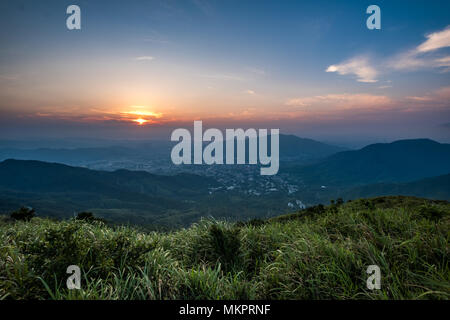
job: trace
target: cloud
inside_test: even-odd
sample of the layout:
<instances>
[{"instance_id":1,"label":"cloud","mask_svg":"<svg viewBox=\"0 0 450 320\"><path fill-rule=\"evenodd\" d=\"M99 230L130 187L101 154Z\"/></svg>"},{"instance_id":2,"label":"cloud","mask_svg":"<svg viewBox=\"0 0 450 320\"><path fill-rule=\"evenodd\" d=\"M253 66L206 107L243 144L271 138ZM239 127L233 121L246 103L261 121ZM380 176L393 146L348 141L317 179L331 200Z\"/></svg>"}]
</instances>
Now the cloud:
<instances>
[{"instance_id":1,"label":"cloud","mask_svg":"<svg viewBox=\"0 0 450 320\"><path fill-rule=\"evenodd\" d=\"M439 57L435 57L428 55L423 57L419 51L414 50L404 53L400 54L388 61L387 66L393 68L397 70L408 71L412 71L425 68L445 68L440 71L447 72L450 67L450 56Z\"/></svg>"},{"instance_id":2,"label":"cloud","mask_svg":"<svg viewBox=\"0 0 450 320\"><path fill-rule=\"evenodd\" d=\"M135 111L125 111L120 113L124 115L138 116L142 116L158 118L162 117L163 114L162 113L158 113L151 111L133 110Z\"/></svg>"},{"instance_id":3,"label":"cloud","mask_svg":"<svg viewBox=\"0 0 450 320\"><path fill-rule=\"evenodd\" d=\"M154 60L154 57L150 56L138 56L140 57L136 57L135 60L140 61L150 61Z\"/></svg>"},{"instance_id":4,"label":"cloud","mask_svg":"<svg viewBox=\"0 0 450 320\"><path fill-rule=\"evenodd\" d=\"M251 95L255 95L256 94L255 91L251 90L247 90L244 92Z\"/></svg>"},{"instance_id":5,"label":"cloud","mask_svg":"<svg viewBox=\"0 0 450 320\"><path fill-rule=\"evenodd\" d=\"M447 26L444 30L432 33L426 36L428 39L423 43L417 47L417 51L420 52L427 52L450 46L450 26Z\"/></svg>"},{"instance_id":6,"label":"cloud","mask_svg":"<svg viewBox=\"0 0 450 320\"><path fill-rule=\"evenodd\" d=\"M432 98L431 97L421 96L423 97L419 96L410 96L406 98L411 100L418 101L432 101Z\"/></svg>"},{"instance_id":7,"label":"cloud","mask_svg":"<svg viewBox=\"0 0 450 320\"><path fill-rule=\"evenodd\" d=\"M426 94L421 96L410 96L406 98L408 99L417 102L427 102L431 103L435 105L446 107L450 107L450 86L446 86L448 87L443 87Z\"/></svg>"},{"instance_id":8,"label":"cloud","mask_svg":"<svg viewBox=\"0 0 450 320\"><path fill-rule=\"evenodd\" d=\"M275 119L277 116L292 119L298 119L316 121L316 120L361 119L390 119L391 116L402 117L402 115L407 115L425 113L444 114L448 113L450 109L450 86L446 86L422 95L392 98L385 95L378 95L366 93L341 93L301 97L288 99L285 103L285 108L278 108L277 113L271 116Z\"/></svg>"},{"instance_id":9,"label":"cloud","mask_svg":"<svg viewBox=\"0 0 450 320\"><path fill-rule=\"evenodd\" d=\"M300 107L305 108L307 107L314 111L327 110L342 110L357 109L378 108L382 108L385 106L390 105L392 101L389 97L381 95L376 95L361 93L363 94L352 94L345 93L341 94L332 94L297 98L289 99L285 104L292 107Z\"/></svg>"},{"instance_id":10,"label":"cloud","mask_svg":"<svg viewBox=\"0 0 450 320\"><path fill-rule=\"evenodd\" d=\"M450 55L443 55L436 52L440 49L445 48L450 46L450 26L447 26L445 29L426 35L427 40L411 50L401 53L388 60L387 67L405 71L421 69L422 68L444 68L440 71L446 72L450 71Z\"/></svg>"},{"instance_id":11,"label":"cloud","mask_svg":"<svg viewBox=\"0 0 450 320\"><path fill-rule=\"evenodd\" d=\"M219 73L217 74L205 74L199 75L202 77L217 80L238 81L242 81L245 79L238 75L230 74L223 74Z\"/></svg>"},{"instance_id":12,"label":"cloud","mask_svg":"<svg viewBox=\"0 0 450 320\"><path fill-rule=\"evenodd\" d=\"M375 66L372 65L367 57L355 57L339 64L331 65L326 69L326 72L335 72L341 75L351 75L356 76L357 81L361 82L372 83L377 82L377 76L381 73L388 73L393 69L403 71L412 71L425 68L434 69L440 69L439 72L450 72L450 55L446 55L438 52L442 48L450 47L450 26L445 27L447 28L426 35L426 40L414 48L400 53L391 57Z\"/></svg>"},{"instance_id":13,"label":"cloud","mask_svg":"<svg viewBox=\"0 0 450 320\"><path fill-rule=\"evenodd\" d=\"M354 75L357 77L357 81L361 82L370 83L377 82L376 78L378 73L376 69L369 64L368 58L364 57L355 57L340 64L334 65L330 65L326 70L326 72L336 72L341 75Z\"/></svg>"}]
</instances>

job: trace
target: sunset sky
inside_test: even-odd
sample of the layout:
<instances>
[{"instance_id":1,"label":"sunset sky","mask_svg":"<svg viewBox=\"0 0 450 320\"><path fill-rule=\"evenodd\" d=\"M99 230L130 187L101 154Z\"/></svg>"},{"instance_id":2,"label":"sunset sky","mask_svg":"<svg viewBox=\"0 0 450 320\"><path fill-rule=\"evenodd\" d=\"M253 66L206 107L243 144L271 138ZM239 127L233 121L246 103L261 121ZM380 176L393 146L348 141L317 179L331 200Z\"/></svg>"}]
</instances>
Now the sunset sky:
<instances>
[{"instance_id":1,"label":"sunset sky","mask_svg":"<svg viewBox=\"0 0 450 320\"><path fill-rule=\"evenodd\" d=\"M234 128L280 128L280 132L328 141L388 141L396 139L426 137L450 143L450 1L257 1L253 0L115 1L38 1L2 0L0 6L0 139L19 139L44 137L87 137L156 139L168 138L173 127L192 127L193 120L203 120L205 127ZM66 25L66 7L75 3L81 7L81 30L67 30ZM381 30L367 30L365 10L371 3L381 7Z\"/></svg>"}]
</instances>

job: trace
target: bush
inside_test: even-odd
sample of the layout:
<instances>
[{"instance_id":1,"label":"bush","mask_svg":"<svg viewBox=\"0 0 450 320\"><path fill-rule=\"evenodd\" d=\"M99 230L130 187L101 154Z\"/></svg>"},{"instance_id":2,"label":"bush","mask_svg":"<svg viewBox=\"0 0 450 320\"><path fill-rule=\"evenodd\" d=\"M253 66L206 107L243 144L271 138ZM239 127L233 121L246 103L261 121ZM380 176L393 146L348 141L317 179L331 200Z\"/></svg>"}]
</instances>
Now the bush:
<instances>
[{"instance_id":1,"label":"bush","mask_svg":"<svg viewBox=\"0 0 450 320\"><path fill-rule=\"evenodd\" d=\"M78 220L80 220L88 222L92 222L97 221L105 223L107 222L105 220L100 218L94 217L93 213L89 212L81 212L79 213L78 213L75 219Z\"/></svg>"},{"instance_id":2,"label":"bush","mask_svg":"<svg viewBox=\"0 0 450 320\"><path fill-rule=\"evenodd\" d=\"M20 209L11 213L11 218L15 220L26 221L30 221L35 215L35 210L31 208L27 207L21 207Z\"/></svg>"}]
</instances>

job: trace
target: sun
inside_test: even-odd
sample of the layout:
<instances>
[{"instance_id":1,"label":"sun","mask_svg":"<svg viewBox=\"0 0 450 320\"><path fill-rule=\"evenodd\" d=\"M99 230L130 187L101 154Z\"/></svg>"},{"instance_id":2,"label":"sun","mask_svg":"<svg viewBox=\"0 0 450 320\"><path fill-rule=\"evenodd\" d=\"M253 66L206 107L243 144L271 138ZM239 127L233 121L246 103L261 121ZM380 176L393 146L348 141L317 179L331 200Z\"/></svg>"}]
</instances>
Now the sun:
<instances>
[{"instance_id":1,"label":"sun","mask_svg":"<svg viewBox=\"0 0 450 320\"><path fill-rule=\"evenodd\" d=\"M132 121L136 122L140 125L142 125L148 122L149 121L141 118L139 118Z\"/></svg>"}]
</instances>

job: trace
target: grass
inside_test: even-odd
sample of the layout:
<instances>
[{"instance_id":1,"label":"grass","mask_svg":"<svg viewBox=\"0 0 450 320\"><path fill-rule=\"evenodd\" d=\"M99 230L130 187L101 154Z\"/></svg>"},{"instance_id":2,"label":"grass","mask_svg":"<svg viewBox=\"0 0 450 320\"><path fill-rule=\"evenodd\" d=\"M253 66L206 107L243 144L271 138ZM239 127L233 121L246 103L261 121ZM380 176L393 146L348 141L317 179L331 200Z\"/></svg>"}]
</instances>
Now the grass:
<instances>
[{"instance_id":1,"label":"grass","mask_svg":"<svg viewBox=\"0 0 450 320\"><path fill-rule=\"evenodd\" d=\"M230 223L225 221L203 220L186 229L169 232L154 232L144 233L131 227L110 227L99 221L88 222L77 220L55 221L35 217L30 222L12 222L7 219L0 220L0 299L450 299L449 249L450 203L407 197L381 197L325 206L317 206L292 214L266 220L256 220L240 223ZM370 291L366 286L366 268L371 264L379 265L382 275L381 290ZM66 267L77 264L82 270L81 290L68 290L66 286Z\"/></svg>"}]
</instances>

